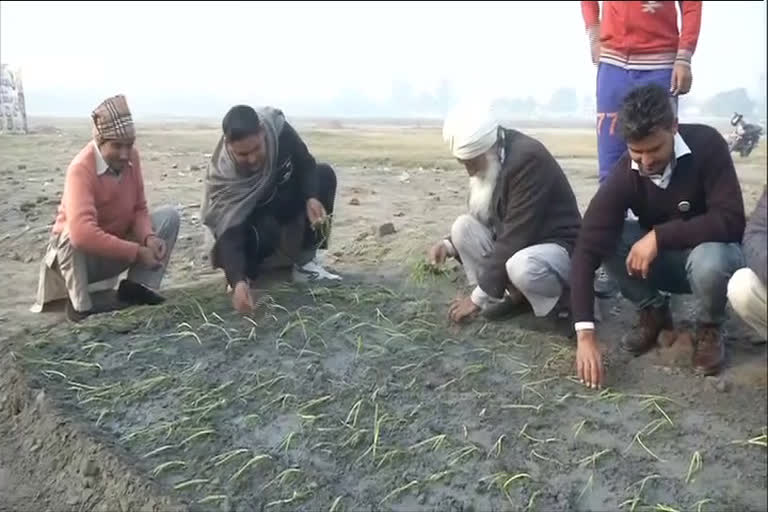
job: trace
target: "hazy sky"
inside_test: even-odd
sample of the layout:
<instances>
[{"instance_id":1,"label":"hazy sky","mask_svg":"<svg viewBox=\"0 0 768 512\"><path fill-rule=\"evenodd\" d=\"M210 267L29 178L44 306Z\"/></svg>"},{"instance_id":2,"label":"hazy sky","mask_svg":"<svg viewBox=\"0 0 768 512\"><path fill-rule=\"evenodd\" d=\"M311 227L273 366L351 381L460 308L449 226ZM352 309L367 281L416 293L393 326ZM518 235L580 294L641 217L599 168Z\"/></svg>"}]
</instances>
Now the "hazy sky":
<instances>
[{"instance_id":1,"label":"hazy sky","mask_svg":"<svg viewBox=\"0 0 768 512\"><path fill-rule=\"evenodd\" d=\"M434 92L443 80L451 81L459 97L532 97L545 102L557 87L574 87L583 95L593 95L595 70L590 61L579 2L247 2L37 2L1 1L0 6L0 56L5 63L22 66L28 109L32 114L81 114L108 95L123 91L136 114L160 113L165 100L196 115L200 102L271 104L285 107L321 104L352 90L381 101L391 96L394 82L406 82L417 91ZM762 1L705 1L700 39L693 63L693 93L702 98L724 89L745 86L752 95L765 94L766 42L766 3Z\"/></svg>"}]
</instances>

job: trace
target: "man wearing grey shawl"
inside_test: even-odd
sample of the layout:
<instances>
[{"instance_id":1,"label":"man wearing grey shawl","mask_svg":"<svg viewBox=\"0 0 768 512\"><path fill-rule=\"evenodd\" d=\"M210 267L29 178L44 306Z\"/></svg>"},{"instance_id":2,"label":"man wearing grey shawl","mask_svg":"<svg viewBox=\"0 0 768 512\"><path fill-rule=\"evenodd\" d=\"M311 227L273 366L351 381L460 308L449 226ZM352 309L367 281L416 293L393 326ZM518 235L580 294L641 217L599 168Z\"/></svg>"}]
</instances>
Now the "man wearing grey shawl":
<instances>
[{"instance_id":1,"label":"man wearing grey shawl","mask_svg":"<svg viewBox=\"0 0 768 512\"><path fill-rule=\"evenodd\" d=\"M223 133L208 164L202 208L202 220L215 239L211 257L214 268L222 268L233 293L233 306L240 312L250 311L254 304L251 294L251 285L263 269L266 259L279 255L293 261L293 276L295 281L311 282L342 279L323 268L317 259L316 251L327 247L336 189L336 177L332 168L325 164L317 164L304 143L280 110L269 107L257 111L245 104L230 108L222 123Z\"/></svg>"}]
</instances>

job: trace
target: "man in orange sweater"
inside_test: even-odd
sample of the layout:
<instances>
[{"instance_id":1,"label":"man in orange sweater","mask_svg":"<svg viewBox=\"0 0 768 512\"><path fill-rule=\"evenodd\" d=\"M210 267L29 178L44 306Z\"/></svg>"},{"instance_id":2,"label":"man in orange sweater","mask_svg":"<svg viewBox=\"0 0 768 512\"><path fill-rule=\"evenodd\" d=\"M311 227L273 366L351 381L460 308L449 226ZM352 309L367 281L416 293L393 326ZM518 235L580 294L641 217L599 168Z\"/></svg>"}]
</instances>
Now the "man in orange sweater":
<instances>
[{"instance_id":1,"label":"man in orange sweater","mask_svg":"<svg viewBox=\"0 0 768 512\"><path fill-rule=\"evenodd\" d=\"M116 304L94 305L89 294L89 285L118 277L124 270L129 270L127 278L120 283L117 295L122 305L159 304L165 300L153 290L159 287L177 237L180 221L176 210L166 207L149 214L146 202L139 154L135 147L135 129L125 96L120 95L105 99L92 113L94 137L73 160L67 170L63 195L41 270L37 299L33 311L42 311L45 304L53 300L67 297L67 317L76 323L91 314L108 311L115 308Z\"/></svg>"}]
</instances>

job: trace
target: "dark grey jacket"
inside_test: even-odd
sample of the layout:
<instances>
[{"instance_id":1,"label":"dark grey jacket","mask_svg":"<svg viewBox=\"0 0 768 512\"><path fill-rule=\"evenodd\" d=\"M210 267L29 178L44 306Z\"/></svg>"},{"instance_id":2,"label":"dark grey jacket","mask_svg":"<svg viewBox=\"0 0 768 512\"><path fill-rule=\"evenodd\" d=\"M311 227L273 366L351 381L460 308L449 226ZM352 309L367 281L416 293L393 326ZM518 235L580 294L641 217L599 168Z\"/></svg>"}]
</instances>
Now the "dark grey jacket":
<instances>
[{"instance_id":1,"label":"dark grey jacket","mask_svg":"<svg viewBox=\"0 0 768 512\"><path fill-rule=\"evenodd\" d=\"M743 239L743 250L746 260L747 265L759 278L764 285L766 284L768 271L768 261L767 234L768 228L766 191L768 191L768 187L766 187L755 209L752 213L747 222Z\"/></svg>"}]
</instances>

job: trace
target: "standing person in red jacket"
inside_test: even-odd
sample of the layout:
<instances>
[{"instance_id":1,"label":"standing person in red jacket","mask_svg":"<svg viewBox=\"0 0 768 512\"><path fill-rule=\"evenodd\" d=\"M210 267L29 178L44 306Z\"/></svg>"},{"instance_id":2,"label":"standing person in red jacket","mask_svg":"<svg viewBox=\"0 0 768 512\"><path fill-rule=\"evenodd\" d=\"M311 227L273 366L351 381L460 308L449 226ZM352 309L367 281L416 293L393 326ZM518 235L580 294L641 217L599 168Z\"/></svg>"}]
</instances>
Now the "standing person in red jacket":
<instances>
[{"instance_id":1,"label":"standing person in red jacket","mask_svg":"<svg viewBox=\"0 0 768 512\"><path fill-rule=\"evenodd\" d=\"M701 19L702 1L680 1L682 16L682 31L678 33L676 1L602 1L602 20L599 1L581 1L582 13L591 45L592 61L598 67L596 91L599 183L603 184L628 148L617 126L617 117L624 97L634 88L653 83L668 87L676 107L677 96L688 93L692 85L691 59L697 44ZM601 268L596 277L595 292L598 297L607 298L617 295L617 286Z\"/></svg>"},{"instance_id":2,"label":"standing person in red jacket","mask_svg":"<svg viewBox=\"0 0 768 512\"><path fill-rule=\"evenodd\" d=\"M591 45L593 63L598 66L596 95L599 172L599 183L603 183L626 150L626 143L617 127L617 115L624 97L634 88L652 83L668 87L673 98L688 93L692 83L691 60L697 44L701 21L702 1L679 1L682 14L682 29L678 32L676 1L602 1L602 18L598 1L581 1L582 12Z\"/></svg>"}]
</instances>

